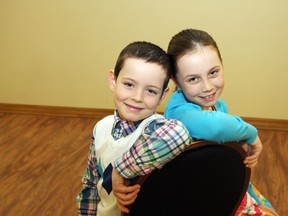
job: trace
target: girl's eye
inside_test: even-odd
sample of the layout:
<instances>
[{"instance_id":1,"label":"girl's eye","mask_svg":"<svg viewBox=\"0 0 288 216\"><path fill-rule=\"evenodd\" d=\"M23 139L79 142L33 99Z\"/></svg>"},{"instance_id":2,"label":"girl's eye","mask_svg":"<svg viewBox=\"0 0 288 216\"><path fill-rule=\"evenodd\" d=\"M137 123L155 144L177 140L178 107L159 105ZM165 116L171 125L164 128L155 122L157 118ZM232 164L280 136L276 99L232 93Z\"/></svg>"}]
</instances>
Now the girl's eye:
<instances>
[{"instance_id":1,"label":"girl's eye","mask_svg":"<svg viewBox=\"0 0 288 216\"><path fill-rule=\"evenodd\" d=\"M210 76L214 77L217 76L218 72L217 70L214 70L210 72Z\"/></svg>"},{"instance_id":2,"label":"girl's eye","mask_svg":"<svg viewBox=\"0 0 288 216\"><path fill-rule=\"evenodd\" d=\"M190 77L188 80L189 83L196 83L199 79L200 78L194 77Z\"/></svg>"}]
</instances>

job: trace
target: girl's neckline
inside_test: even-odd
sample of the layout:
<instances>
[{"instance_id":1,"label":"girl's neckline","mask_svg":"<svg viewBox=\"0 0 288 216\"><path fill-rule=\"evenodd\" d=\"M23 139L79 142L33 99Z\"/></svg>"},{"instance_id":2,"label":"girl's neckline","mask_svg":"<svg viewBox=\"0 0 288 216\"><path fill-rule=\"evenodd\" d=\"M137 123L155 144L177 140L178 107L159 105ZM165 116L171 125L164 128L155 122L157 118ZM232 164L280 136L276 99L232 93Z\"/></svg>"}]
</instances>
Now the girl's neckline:
<instances>
[{"instance_id":1,"label":"girl's neckline","mask_svg":"<svg viewBox=\"0 0 288 216\"><path fill-rule=\"evenodd\" d=\"M205 109L202 108L202 110L211 111L216 111L216 109L214 105L210 107Z\"/></svg>"}]
</instances>

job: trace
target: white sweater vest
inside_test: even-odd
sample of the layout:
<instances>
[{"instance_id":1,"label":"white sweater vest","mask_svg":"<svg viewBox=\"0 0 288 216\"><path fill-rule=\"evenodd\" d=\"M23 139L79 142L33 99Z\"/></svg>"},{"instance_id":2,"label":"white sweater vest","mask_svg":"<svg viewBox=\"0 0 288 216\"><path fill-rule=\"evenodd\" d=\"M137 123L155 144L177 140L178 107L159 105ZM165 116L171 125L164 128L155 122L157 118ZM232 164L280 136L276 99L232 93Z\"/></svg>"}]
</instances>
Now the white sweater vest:
<instances>
[{"instance_id":1,"label":"white sweater vest","mask_svg":"<svg viewBox=\"0 0 288 216\"><path fill-rule=\"evenodd\" d=\"M165 118L161 115L157 114L153 114L148 118L142 121L136 130L132 133L125 137L121 137L119 140L114 140L111 134L112 129L114 121L114 116L112 115L106 117L99 121L95 126L93 131L93 135L95 139L94 143L98 166L98 171L103 173L97 184L98 193L101 200L100 201L97 206L97 216L120 216L121 213L117 206L116 199L111 189L112 188L111 181L109 181L109 178L103 179L103 174L106 173L111 177L111 164L113 167L113 162L117 159L132 146L140 135L142 134L145 127L149 125L154 119ZM103 188L103 181L107 180L108 187Z\"/></svg>"}]
</instances>

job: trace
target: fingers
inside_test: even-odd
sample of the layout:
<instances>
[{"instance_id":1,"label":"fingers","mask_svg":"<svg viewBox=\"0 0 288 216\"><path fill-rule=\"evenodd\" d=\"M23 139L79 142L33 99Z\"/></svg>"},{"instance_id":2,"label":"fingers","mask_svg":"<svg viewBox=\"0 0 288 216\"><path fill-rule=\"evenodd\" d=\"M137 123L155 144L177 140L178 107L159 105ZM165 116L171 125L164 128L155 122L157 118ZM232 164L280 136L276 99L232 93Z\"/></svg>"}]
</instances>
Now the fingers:
<instances>
[{"instance_id":1,"label":"fingers","mask_svg":"<svg viewBox=\"0 0 288 216\"><path fill-rule=\"evenodd\" d=\"M258 156L256 155L250 155L252 156L248 156L244 159L244 163L247 167L251 168L255 167L258 161Z\"/></svg>"},{"instance_id":2,"label":"fingers","mask_svg":"<svg viewBox=\"0 0 288 216\"><path fill-rule=\"evenodd\" d=\"M121 192L122 193L116 192L114 190L114 194L116 198L117 196L117 203L119 210L125 213L129 213L129 210L127 206L131 205L136 200L138 192L140 191L140 185L133 185L135 186L128 187L124 190L127 191L133 190L132 191L132 192L126 194Z\"/></svg>"},{"instance_id":3,"label":"fingers","mask_svg":"<svg viewBox=\"0 0 288 216\"><path fill-rule=\"evenodd\" d=\"M130 197L130 199L119 199L117 200L118 204L124 206L128 206L132 204L136 200L137 196L138 195L134 195L136 196Z\"/></svg>"},{"instance_id":4,"label":"fingers","mask_svg":"<svg viewBox=\"0 0 288 216\"><path fill-rule=\"evenodd\" d=\"M128 213L129 212L129 208L128 210L127 206L132 204L135 200L137 197L137 195L140 190L140 185L138 184L131 186L127 186L129 182L129 180L125 179L119 175L115 169L113 169L112 174L112 186L113 192L116 198L118 207L122 212Z\"/></svg>"},{"instance_id":5,"label":"fingers","mask_svg":"<svg viewBox=\"0 0 288 216\"><path fill-rule=\"evenodd\" d=\"M122 201L125 202L135 198L140 190L140 186L138 185L134 185L134 186L123 188L118 188L113 191L114 194L117 199Z\"/></svg>"},{"instance_id":6,"label":"fingers","mask_svg":"<svg viewBox=\"0 0 288 216\"><path fill-rule=\"evenodd\" d=\"M127 213L129 212L129 210L127 206L131 205L136 199L139 191L140 191L140 185L137 184L133 186L128 186L118 187L114 188L113 192L117 200L117 203L118 207L122 212Z\"/></svg>"},{"instance_id":7,"label":"fingers","mask_svg":"<svg viewBox=\"0 0 288 216\"><path fill-rule=\"evenodd\" d=\"M249 163L250 161L250 163L253 162L257 161L258 160L258 156L256 155L249 155L251 156L247 156L244 160L244 162L245 162Z\"/></svg>"},{"instance_id":8,"label":"fingers","mask_svg":"<svg viewBox=\"0 0 288 216\"><path fill-rule=\"evenodd\" d=\"M114 192L115 197L116 197L119 204L124 205L130 205L134 202L137 197L138 192L139 194L140 189L140 185L134 185L134 186L123 188L122 187L121 191L116 190ZM120 188L118 189L120 190Z\"/></svg>"},{"instance_id":9,"label":"fingers","mask_svg":"<svg viewBox=\"0 0 288 216\"><path fill-rule=\"evenodd\" d=\"M246 151L244 152L249 152L251 150L251 146L248 144L244 143L239 145L241 145L241 147Z\"/></svg>"},{"instance_id":10,"label":"fingers","mask_svg":"<svg viewBox=\"0 0 288 216\"><path fill-rule=\"evenodd\" d=\"M136 192L134 191L138 190L137 194L138 193L140 189L140 185L138 184L136 184L132 186L119 185L115 185L115 187L113 187L113 192L126 194Z\"/></svg>"},{"instance_id":11,"label":"fingers","mask_svg":"<svg viewBox=\"0 0 288 216\"><path fill-rule=\"evenodd\" d=\"M117 201L118 208L119 208L121 212L128 213L129 213L129 209L121 204Z\"/></svg>"},{"instance_id":12,"label":"fingers","mask_svg":"<svg viewBox=\"0 0 288 216\"><path fill-rule=\"evenodd\" d=\"M254 163L245 163L246 167L251 168L255 167L257 164L257 162L252 162Z\"/></svg>"},{"instance_id":13,"label":"fingers","mask_svg":"<svg viewBox=\"0 0 288 216\"><path fill-rule=\"evenodd\" d=\"M248 147L244 145L241 146L246 150L248 150L246 158L244 159L244 163L247 167L252 168L256 166L258 159L262 151L262 145L261 141L258 136L257 136L254 142L249 146L250 148L250 149L245 147Z\"/></svg>"}]
</instances>

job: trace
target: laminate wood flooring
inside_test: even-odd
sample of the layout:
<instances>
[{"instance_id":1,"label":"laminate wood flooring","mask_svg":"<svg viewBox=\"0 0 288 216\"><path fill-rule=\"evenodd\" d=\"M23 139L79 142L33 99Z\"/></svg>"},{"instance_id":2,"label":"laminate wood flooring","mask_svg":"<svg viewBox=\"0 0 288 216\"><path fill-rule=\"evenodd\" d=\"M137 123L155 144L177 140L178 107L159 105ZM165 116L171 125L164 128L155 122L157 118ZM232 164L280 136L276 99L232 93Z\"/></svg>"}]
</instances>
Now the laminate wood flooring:
<instances>
[{"instance_id":1,"label":"laminate wood flooring","mask_svg":"<svg viewBox=\"0 0 288 216\"><path fill-rule=\"evenodd\" d=\"M1 156L0 161L0 216L9 216L62 215L68 216L77 215L76 195L81 190L81 178L85 168L91 139L92 128L99 119L54 117L13 114L0 114L0 152Z\"/></svg>"},{"instance_id":2,"label":"laminate wood flooring","mask_svg":"<svg viewBox=\"0 0 288 216\"><path fill-rule=\"evenodd\" d=\"M93 127L103 116L98 116L94 118L68 117L60 117L18 114L10 114L0 113L0 216L59 216L77 216L76 196L81 189L81 180L87 161ZM252 171L252 176L251 181L260 191L264 195L268 198L277 210L280 215L288 214L288 192L288 133L285 131L263 130L259 130L259 135L263 144L263 149L257 165Z\"/></svg>"}]
</instances>

